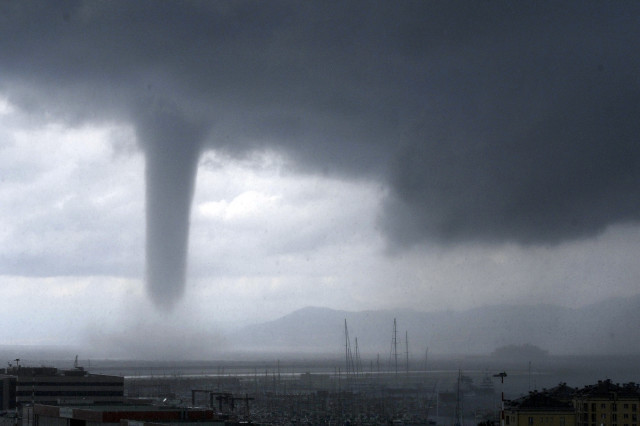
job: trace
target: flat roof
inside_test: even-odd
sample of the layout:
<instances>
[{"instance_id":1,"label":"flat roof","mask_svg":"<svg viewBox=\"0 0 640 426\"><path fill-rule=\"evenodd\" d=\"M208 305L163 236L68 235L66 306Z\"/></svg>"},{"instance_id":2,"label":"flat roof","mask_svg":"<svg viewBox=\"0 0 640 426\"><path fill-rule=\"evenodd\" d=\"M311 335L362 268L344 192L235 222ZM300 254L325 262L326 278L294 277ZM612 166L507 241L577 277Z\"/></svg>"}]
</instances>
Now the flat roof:
<instances>
[{"instance_id":1,"label":"flat roof","mask_svg":"<svg viewBox=\"0 0 640 426\"><path fill-rule=\"evenodd\" d=\"M126 411L174 411L179 410L200 411L211 410L210 408L188 407L189 408L171 406L153 405L145 405L109 404L100 405L94 404L79 404L75 405L71 404L57 405L41 404L35 403L38 405L44 405L59 408L65 408L82 410L103 411L111 412Z\"/></svg>"},{"instance_id":2,"label":"flat roof","mask_svg":"<svg viewBox=\"0 0 640 426\"><path fill-rule=\"evenodd\" d=\"M193 421L189 422L179 421L142 421L144 422L139 421L135 421L123 420L123 422L127 422L130 424L141 424L139 423L146 424L165 424L173 426L194 426L194 423L197 423L197 426L211 426L226 425L225 421L199 421L195 422Z\"/></svg>"},{"instance_id":3,"label":"flat roof","mask_svg":"<svg viewBox=\"0 0 640 426\"><path fill-rule=\"evenodd\" d=\"M163 422L181 421L185 422L196 421L213 421L215 413L212 409L190 408L150 405L125 405L121 404L113 405L83 405L79 404L59 406L55 405L35 404L33 412L38 415L51 417L70 418L94 422L109 423L118 423L125 419L142 422Z\"/></svg>"}]
</instances>

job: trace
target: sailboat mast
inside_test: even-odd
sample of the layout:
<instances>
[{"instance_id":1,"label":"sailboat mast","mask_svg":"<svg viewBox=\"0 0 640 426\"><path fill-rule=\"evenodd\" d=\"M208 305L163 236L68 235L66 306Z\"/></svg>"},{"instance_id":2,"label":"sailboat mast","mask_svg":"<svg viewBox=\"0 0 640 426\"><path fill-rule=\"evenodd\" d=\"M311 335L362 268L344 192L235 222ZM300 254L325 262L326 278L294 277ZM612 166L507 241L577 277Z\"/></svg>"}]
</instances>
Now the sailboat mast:
<instances>
[{"instance_id":1,"label":"sailboat mast","mask_svg":"<svg viewBox=\"0 0 640 426\"><path fill-rule=\"evenodd\" d=\"M361 368L360 361L357 336L355 339L355 353L354 370L357 378L359 373L360 373Z\"/></svg>"},{"instance_id":2,"label":"sailboat mast","mask_svg":"<svg viewBox=\"0 0 640 426\"><path fill-rule=\"evenodd\" d=\"M406 374L408 377L409 373L409 354L408 335L408 331L405 331L405 345L406 365Z\"/></svg>"},{"instance_id":3,"label":"sailboat mast","mask_svg":"<svg viewBox=\"0 0 640 426\"><path fill-rule=\"evenodd\" d=\"M348 331L347 322L346 318L344 319L345 339L345 357L346 371L347 377L348 377L350 369L350 348Z\"/></svg>"},{"instance_id":4,"label":"sailboat mast","mask_svg":"<svg viewBox=\"0 0 640 426\"><path fill-rule=\"evenodd\" d=\"M463 426L463 414L462 407L461 390L460 388L462 375L461 374L461 370L459 370L457 385L456 405L455 410L455 414L454 425L459 426Z\"/></svg>"},{"instance_id":5,"label":"sailboat mast","mask_svg":"<svg viewBox=\"0 0 640 426\"><path fill-rule=\"evenodd\" d=\"M424 369L426 373L428 370L428 346L425 351L425 364Z\"/></svg>"},{"instance_id":6,"label":"sailboat mast","mask_svg":"<svg viewBox=\"0 0 640 426\"><path fill-rule=\"evenodd\" d=\"M397 327L396 318L394 318L393 331L393 350L394 354L395 372L396 377L397 377L398 371L398 363L397 342Z\"/></svg>"}]
</instances>

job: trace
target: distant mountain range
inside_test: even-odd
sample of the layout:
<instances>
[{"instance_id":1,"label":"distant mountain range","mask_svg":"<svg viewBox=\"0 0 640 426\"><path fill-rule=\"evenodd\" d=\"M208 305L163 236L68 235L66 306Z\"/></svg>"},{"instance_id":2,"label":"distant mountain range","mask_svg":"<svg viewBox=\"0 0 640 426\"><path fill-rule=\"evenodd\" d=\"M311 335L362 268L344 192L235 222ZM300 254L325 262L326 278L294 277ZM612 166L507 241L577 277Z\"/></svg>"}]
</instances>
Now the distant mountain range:
<instances>
[{"instance_id":1,"label":"distant mountain range","mask_svg":"<svg viewBox=\"0 0 640 426\"><path fill-rule=\"evenodd\" d=\"M66 368L70 366L76 353L85 359L135 359L158 360L181 359L244 359L307 354L311 357L343 358L345 347L345 318L347 322L351 345L354 352L356 337L360 354L370 360L379 355L382 363L390 360L394 317L397 325L398 355L403 358L406 348L406 334L411 358L416 361L424 358L427 349L431 360L440 355L469 356L491 355L493 359L501 353L527 352L527 362L533 358L529 345L534 346L533 351L555 355L640 355L640 294L632 297L610 299L578 309L573 309L550 305L498 305L459 311L423 312L412 310L392 310L349 312L317 307L303 308L273 321L228 330L225 334L175 336L163 334L142 338L132 332L111 340L105 339L106 345L30 346L0 345L0 361L9 362L18 358L31 365L52 365L51 360L61 360Z\"/></svg>"},{"instance_id":2,"label":"distant mountain range","mask_svg":"<svg viewBox=\"0 0 640 426\"><path fill-rule=\"evenodd\" d=\"M640 353L640 296L606 300L576 310L550 305L497 305L457 312L421 312L412 310L348 312L316 307L307 307L273 321L245 327L237 331L229 339L239 351L298 352L330 354L344 354L345 337L344 322L346 318L352 348L357 337L360 354L387 356L391 351L394 317L397 323L398 353L405 353L405 332L408 337L409 349L412 354L423 353L428 349L430 354L449 354L476 355L489 354L500 346L532 344L554 355L574 354L578 355L623 354Z\"/></svg>"}]
</instances>

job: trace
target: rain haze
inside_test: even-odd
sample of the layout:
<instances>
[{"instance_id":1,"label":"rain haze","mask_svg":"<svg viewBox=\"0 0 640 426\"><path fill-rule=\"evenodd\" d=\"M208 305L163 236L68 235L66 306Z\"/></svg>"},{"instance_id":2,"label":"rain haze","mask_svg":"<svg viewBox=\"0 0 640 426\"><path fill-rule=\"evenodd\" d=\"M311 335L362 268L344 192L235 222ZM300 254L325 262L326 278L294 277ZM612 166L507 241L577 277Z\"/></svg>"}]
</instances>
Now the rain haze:
<instances>
[{"instance_id":1,"label":"rain haze","mask_svg":"<svg viewBox=\"0 0 640 426\"><path fill-rule=\"evenodd\" d=\"M310 305L348 311L382 310L463 311L499 305L550 305L577 310L609 299L622 300L640 294L640 2L559 2L381 2L29 1L0 3L0 284L2 300L0 341L6 344L88 345L108 341L145 357L180 356L179 350L205 353L232 346L224 330L272 320ZM179 345L159 343L172 335Z\"/></svg>"}]
</instances>

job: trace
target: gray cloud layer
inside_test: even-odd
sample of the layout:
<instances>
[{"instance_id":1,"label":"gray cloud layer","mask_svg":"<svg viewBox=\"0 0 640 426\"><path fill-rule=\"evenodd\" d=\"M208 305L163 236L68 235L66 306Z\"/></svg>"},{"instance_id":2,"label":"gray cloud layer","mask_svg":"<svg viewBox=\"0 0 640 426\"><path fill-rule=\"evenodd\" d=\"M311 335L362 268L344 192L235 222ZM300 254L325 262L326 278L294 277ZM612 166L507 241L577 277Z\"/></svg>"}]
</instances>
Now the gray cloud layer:
<instances>
[{"instance_id":1,"label":"gray cloud layer","mask_svg":"<svg viewBox=\"0 0 640 426\"><path fill-rule=\"evenodd\" d=\"M551 243L593 235L612 224L640 219L640 147L638 143L640 107L640 4L631 2L338 2L73 2L3 3L0 7L0 88L16 104L33 113L71 121L125 120L134 123L147 163L148 234L176 230L170 241L186 246L186 229L197 156L201 149L213 148L236 155L267 148L281 151L293 159L301 170L380 179L391 188L379 223L393 246L404 247L432 240L447 243L473 240L494 242ZM162 194L154 192L154 184L174 175ZM183 275L184 261L174 255L175 278ZM165 211L173 225L163 224L158 212ZM165 244L148 240L148 251ZM158 115L158 104L172 112Z\"/></svg>"}]
</instances>

